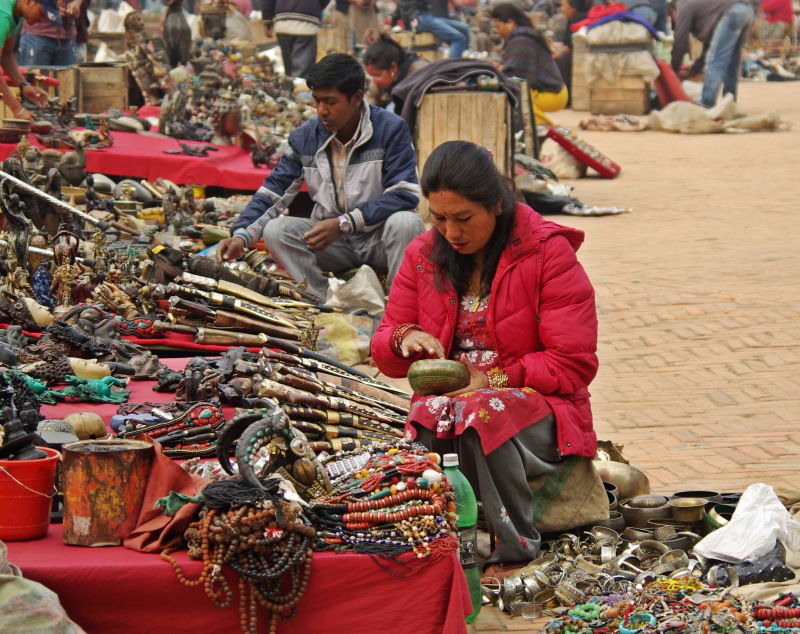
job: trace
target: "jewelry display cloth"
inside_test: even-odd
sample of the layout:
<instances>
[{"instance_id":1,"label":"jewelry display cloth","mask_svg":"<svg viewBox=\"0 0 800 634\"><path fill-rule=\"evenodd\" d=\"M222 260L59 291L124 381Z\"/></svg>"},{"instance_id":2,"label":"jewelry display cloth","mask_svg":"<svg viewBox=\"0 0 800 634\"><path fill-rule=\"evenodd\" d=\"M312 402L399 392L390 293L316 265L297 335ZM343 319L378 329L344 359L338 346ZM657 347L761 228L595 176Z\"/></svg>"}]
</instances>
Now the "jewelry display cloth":
<instances>
[{"instance_id":1,"label":"jewelry display cloth","mask_svg":"<svg viewBox=\"0 0 800 634\"><path fill-rule=\"evenodd\" d=\"M184 141L188 146L214 146L218 150L209 152L207 157L197 157L184 154L165 154L162 150L181 150L177 139L155 135L113 131L114 144L108 148L86 151L86 171L121 177L143 178L154 182L158 178L165 178L179 185L192 184L255 191L270 172L267 168L253 168L250 153L239 147ZM8 158L16 148L16 144L0 144L0 161ZM30 144L40 149L44 148L31 132L28 137ZM63 151L71 151L65 147Z\"/></svg>"},{"instance_id":2,"label":"jewelry display cloth","mask_svg":"<svg viewBox=\"0 0 800 634\"><path fill-rule=\"evenodd\" d=\"M188 587L179 583L172 568L156 555L139 553L122 547L87 548L63 545L61 526L52 525L47 536L40 540L8 543L9 560L21 568L26 577L47 586L57 594L65 610L76 623L92 634L138 634L145 629L150 634L172 634L176 632L236 632L240 629L236 576L225 567L225 574L234 592L234 605L224 610L211 604L201 587ZM394 634L460 634L466 632L465 619L471 612L468 589L456 551L430 561L406 554L397 562L355 553L314 553L309 584L292 619L278 622L278 634L338 634L342 632ZM189 560L186 550L173 554L189 579L198 578L203 562Z\"/></svg>"}]
</instances>

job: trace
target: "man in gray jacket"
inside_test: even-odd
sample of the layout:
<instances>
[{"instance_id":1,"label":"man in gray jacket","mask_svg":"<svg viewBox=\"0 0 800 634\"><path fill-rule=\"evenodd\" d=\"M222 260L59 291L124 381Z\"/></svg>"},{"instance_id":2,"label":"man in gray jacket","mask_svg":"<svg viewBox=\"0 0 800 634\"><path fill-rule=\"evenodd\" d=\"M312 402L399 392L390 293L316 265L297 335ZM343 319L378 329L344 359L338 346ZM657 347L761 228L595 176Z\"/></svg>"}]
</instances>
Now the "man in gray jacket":
<instances>
[{"instance_id":1,"label":"man in gray jacket","mask_svg":"<svg viewBox=\"0 0 800 634\"><path fill-rule=\"evenodd\" d=\"M399 116L364 103L365 72L356 59L346 54L330 54L312 67L306 78L316 105L317 115L294 130L289 136L289 149L234 223L232 237L221 242L218 251L221 260L234 260L262 237L268 250L294 279L307 281L309 290L324 301L328 282L321 271L341 272L365 264L387 272L389 285L402 261L404 251L410 241L425 229L416 211L420 191L416 167L416 155L407 125ZM310 219L284 215L304 183L314 204Z\"/></svg>"},{"instance_id":2,"label":"man in gray jacket","mask_svg":"<svg viewBox=\"0 0 800 634\"><path fill-rule=\"evenodd\" d=\"M742 49L752 28L754 14L752 6L744 0L671 0L670 12L674 25L674 41L672 53L672 68L682 77L698 74L704 67L705 71L701 104L708 108L715 106L721 86L723 94L732 94L735 99L740 69ZM681 72L682 59L689 49L689 34L703 42L703 54L685 74Z\"/></svg>"}]
</instances>

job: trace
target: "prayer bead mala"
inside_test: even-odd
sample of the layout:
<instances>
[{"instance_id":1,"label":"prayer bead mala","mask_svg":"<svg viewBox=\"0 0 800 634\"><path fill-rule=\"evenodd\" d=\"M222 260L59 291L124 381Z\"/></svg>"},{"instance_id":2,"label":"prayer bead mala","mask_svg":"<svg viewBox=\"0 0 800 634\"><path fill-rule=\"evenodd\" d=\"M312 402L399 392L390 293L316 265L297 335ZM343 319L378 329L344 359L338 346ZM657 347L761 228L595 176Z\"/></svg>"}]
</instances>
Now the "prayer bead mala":
<instances>
[{"instance_id":1,"label":"prayer bead mala","mask_svg":"<svg viewBox=\"0 0 800 634\"><path fill-rule=\"evenodd\" d=\"M189 587L203 585L206 594L215 606L225 608L232 604L233 593L223 573L223 566L227 565L239 575L239 606L241 631L258 633L258 605L268 612L270 621L269 632L273 634L277 631L277 620L291 617L308 584L311 568L312 543L315 537L315 529L302 521L299 505L278 501L285 523L280 527L276 520L276 507L272 501L265 500L255 504L246 504L223 510L205 507L201 521L192 523L185 533L191 558L202 557L203 569L198 579L188 579L168 549L160 556L171 565L179 582Z\"/></svg>"},{"instance_id":2,"label":"prayer bead mala","mask_svg":"<svg viewBox=\"0 0 800 634\"><path fill-rule=\"evenodd\" d=\"M374 448L373 453L362 467L357 467L348 474L338 474L333 484L333 495L313 503L309 513L318 529L318 550L333 547L339 549L348 548L357 552L391 556L412 551L419 559L428 556L434 543L444 538L454 529L455 507L452 489L438 466L438 455L429 453L423 446L406 445Z\"/></svg>"}]
</instances>

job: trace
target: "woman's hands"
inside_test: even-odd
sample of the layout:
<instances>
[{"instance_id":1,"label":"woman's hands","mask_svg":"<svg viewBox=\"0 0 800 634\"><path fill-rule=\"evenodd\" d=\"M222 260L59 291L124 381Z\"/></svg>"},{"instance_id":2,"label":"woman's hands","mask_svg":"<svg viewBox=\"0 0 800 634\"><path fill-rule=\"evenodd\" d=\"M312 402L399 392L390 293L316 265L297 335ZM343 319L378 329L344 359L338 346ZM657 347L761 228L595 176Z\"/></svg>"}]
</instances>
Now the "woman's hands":
<instances>
[{"instance_id":1,"label":"woman's hands","mask_svg":"<svg viewBox=\"0 0 800 634\"><path fill-rule=\"evenodd\" d=\"M400 346L403 358L407 358L412 357L420 353L426 353L437 358L445 358L445 351L440 341L432 335L423 331L414 329L409 331L403 338Z\"/></svg>"},{"instance_id":2,"label":"woman's hands","mask_svg":"<svg viewBox=\"0 0 800 634\"><path fill-rule=\"evenodd\" d=\"M465 354L462 354L459 360L466 365L469 372L469 382L465 387L455 391L444 394L443 396L452 397L466 393L475 391L489 387L489 382L487 374L479 370L470 362Z\"/></svg>"},{"instance_id":3,"label":"woman's hands","mask_svg":"<svg viewBox=\"0 0 800 634\"><path fill-rule=\"evenodd\" d=\"M26 98L40 107L46 107L48 104L49 98L47 93L43 90L29 84L24 86L21 90L22 95Z\"/></svg>"}]
</instances>

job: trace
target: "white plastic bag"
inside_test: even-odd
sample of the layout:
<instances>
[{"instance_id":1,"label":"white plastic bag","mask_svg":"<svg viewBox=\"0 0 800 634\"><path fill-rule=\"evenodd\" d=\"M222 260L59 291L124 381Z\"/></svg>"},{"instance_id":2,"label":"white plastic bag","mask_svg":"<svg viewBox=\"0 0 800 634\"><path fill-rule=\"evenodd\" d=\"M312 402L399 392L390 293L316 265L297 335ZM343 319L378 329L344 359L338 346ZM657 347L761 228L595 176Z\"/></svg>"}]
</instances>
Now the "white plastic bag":
<instances>
[{"instance_id":1,"label":"white plastic bag","mask_svg":"<svg viewBox=\"0 0 800 634\"><path fill-rule=\"evenodd\" d=\"M334 308L338 308L344 311L365 310L368 314L379 317L383 315L385 308L385 294L380 282L374 270L367 265L362 265L348 281L344 282L334 279L329 280L329 286L327 294L326 304Z\"/></svg>"},{"instance_id":2,"label":"white plastic bag","mask_svg":"<svg viewBox=\"0 0 800 634\"><path fill-rule=\"evenodd\" d=\"M777 540L781 541L788 552L796 552L800 547L800 522L792 520L787 509L783 506L772 487L761 482L749 486L744 492L729 523L709 534L694 546L694 551L704 557L737 564L746 561L752 561L774 549Z\"/></svg>"}]
</instances>

